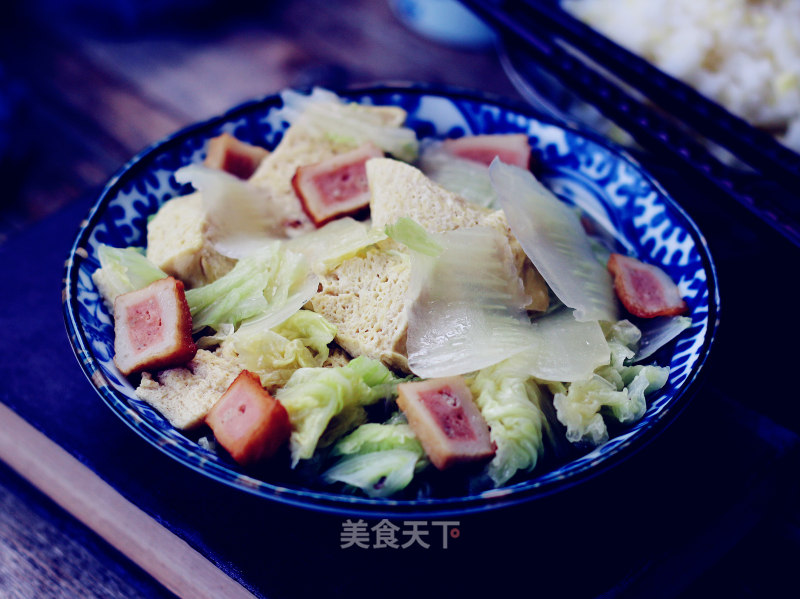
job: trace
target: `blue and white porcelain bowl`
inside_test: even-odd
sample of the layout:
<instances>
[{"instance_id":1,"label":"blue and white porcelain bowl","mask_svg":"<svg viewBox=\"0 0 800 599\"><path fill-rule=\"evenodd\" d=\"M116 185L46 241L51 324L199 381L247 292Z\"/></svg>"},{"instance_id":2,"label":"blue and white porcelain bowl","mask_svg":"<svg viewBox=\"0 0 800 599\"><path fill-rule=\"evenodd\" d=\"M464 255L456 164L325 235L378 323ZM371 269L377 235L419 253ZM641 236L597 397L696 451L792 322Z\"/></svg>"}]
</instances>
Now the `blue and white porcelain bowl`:
<instances>
[{"instance_id":1,"label":"blue and white porcelain bowl","mask_svg":"<svg viewBox=\"0 0 800 599\"><path fill-rule=\"evenodd\" d=\"M661 266L678 284L690 308L691 326L654 356L654 362L671 367L668 384L651 398L644 418L599 447L549 471L534 471L528 478L504 488L445 497L417 499L376 499L333 492L276 477L249 474L171 427L159 413L135 397L132 385L113 365L113 323L91 278L98 266L97 249L103 243L119 247L145 244L147 218L182 189L172 175L180 166L203 160L206 140L226 131L248 142L275 147L286 127L278 95L243 104L220 116L178 132L138 154L108 183L77 235L66 266L64 306L67 329L83 370L105 403L142 438L181 463L223 483L270 500L343 514L382 515L458 514L496 508L536 499L587 480L627 458L668 426L688 402L711 347L717 325L719 300L715 270L705 240L688 216L639 165L623 151L601 140L560 126L518 103L473 92L418 85L373 87L340 92L342 96L363 103L400 106L408 112L408 124L422 138L484 133L523 132L529 136L538 175L564 200L578 205L608 231L620 250Z\"/></svg>"}]
</instances>

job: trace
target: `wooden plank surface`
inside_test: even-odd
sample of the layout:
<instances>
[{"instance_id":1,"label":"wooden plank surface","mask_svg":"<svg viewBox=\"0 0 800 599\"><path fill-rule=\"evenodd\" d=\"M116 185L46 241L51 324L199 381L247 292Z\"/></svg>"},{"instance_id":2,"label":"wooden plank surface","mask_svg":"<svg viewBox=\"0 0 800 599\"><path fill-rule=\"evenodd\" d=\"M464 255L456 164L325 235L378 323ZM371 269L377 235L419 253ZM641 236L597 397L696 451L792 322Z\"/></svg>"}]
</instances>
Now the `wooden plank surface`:
<instances>
[{"instance_id":1,"label":"wooden plank surface","mask_svg":"<svg viewBox=\"0 0 800 599\"><path fill-rule=\"evenodd\" d=\"M252 599L253 595L219 570L203 556L121 495L93 472L5 406L0 405L0 459L76 518L179 597L187 599ZM33 515L16 508L0 520L0 547L6 546L0 556L0 589L5 597L60 596L71 597L130 597L134 589L118 577L101 578L90 554L67 538L58 539L61 545L50 546L42 542L44 535L21 525L21 520L8 521L10 514L25 515L30 523ZM57 553L65 548L79 553L63 560ZM47 530L44 538L53 539L54 531ZM13 496L5 493L6 501L13 502Z\"/></svg>"},{"instance_id":2,"label":"wooden plank surface","mask_svg":"<svg viewBox=\"0 0 800 599\"><path fill-rule=\"evenodd\" d=\"M174 598L173 594L164 589L146 573L108 546L88 529L73 520L73 516L62 510L42 493L0 462L0 574L0 595L5 599L53 599L61 597L79 597L87 599L163 599Z\"/></svg>"}]
</instances>

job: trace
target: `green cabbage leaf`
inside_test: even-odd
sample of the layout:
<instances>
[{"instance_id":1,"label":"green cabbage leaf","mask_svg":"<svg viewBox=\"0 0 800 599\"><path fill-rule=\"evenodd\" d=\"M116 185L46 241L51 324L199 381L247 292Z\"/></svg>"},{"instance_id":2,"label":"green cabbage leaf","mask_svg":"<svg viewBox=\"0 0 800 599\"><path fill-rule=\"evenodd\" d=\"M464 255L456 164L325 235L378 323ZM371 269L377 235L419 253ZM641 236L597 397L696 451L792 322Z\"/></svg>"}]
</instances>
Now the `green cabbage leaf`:
<instances>
[{"instance_id":1,"label":"green cabbage leaf","mask_svg":"<svg viewBox=\"0 0 800 599\"><path fill-rule=\"evenodd\" d=\"M332 449L332 455L342 457L337 463L323 474L323 479L330 483L340 482L360 489L371 497L384 497L392 495L407 487L416 472L427 466L424 450L408 424L399 422L389 422L384 424L372 423L363 424L337 442Z\"/></svg>"},{"instance_id":2,"label":"green cabbage leaf","mask_svg":"<svg viewBox=\"0 0 800 599\"><path fill-rule=\"evenodd\" d=\"M245 320L258 321L258 327L271 328L281 323L303 306L317 292L318 278L311 271L304 257L285 249L279 241L274 241L238 261L232 270L217 280L204 286L186 291L186 297L193 318L193 330L197 332L207 326L218 330L223 324L230 324L236 327Z\"/></svg>"},{"instance_id":3,"label":"green cabbage leaf","mask_svg":"<svg viewBox=\"0 0 800 599\"><path fill-rule=\"evenodd\" d=\"M440 255L443 249L442 245L418 223L409 217L400 217L395 223L386 225L385 230L387 235L396 241L403 244L413 251L432 257Z\"/></svg>"},{"instance_id":4,"label":"green cabbage leaf","mask_svg":"<svg viewBox=\"0 0 800 599\"><path fill-rule=\"evenodd\" d=\"M295 371L301 368L321 367L329 357L329 345L336 335L336 327L320 315L302 308L273 329L259 326L258 322L244 324L239 329L224 337L220 345L221 354L260 377L262 385L273 394L277 388L284 385Z\"/></svg>"},{"instance_id":5,"label":"green cabbage leaf","mask_svg":"<svg viewBox=\"0 0 800 599\"><path fill-rule=\"evenodd\" d=\"M419 142L413 129L402 127L388 126L382 122L381 116L356 103L347 102L331 91L320 88L315 88L307 95L291 90L280 92L283 103L282 115L293 126L302 119L304 126L328 136L332 139L346 141L358 146L369 141L401 161L411 162L416 159L419 151Z\"/></svg>"},{"instance_id":6,"label":"green cabbage leaf","mask_svg":"<svg viewBox=\"0 0 800 599\"><path fill-rule=\"evenodd\" d=\"M331 221L318 229L294 238L285 242L285 248L305 256L314 272L321 275L329 272L346 260L355 256L367 248L386 239L387 235L382 229L371 227L367 224L349 217L343 217Z\"/></svg>"},{"instance_id":7,"label":"green cabbage leaf","mask_svg":"<svg viewBox=\"0 0 800 599\"><path fill-rule=\"evenodd\" d=\"M302 459L310 459L318 447L329 446L341 436L366 421L365 407L382 399L396 396L396 385L403 380L394 376L391 371L378 361L361 356L340 367L301 368L295 371L284 386L276 392L276 396L287 410L292 426L290 445L293 467Z\"/></svg>"},{"instance_id":8,"label":"green cabbage leaf","mask_svg":"<svg viewBox=\"0 0 800 599\"><path fill-rule=\"evenodd\" d=\"M490 436L496 447L496 453L487 466L487 473L497 487L503 485L519 471L530 472L535 468L545 450L545 437L550 435L550 429L542 407L543 395L535 380L531 377L523 353L483 370L467 380L475 401L490 428Z\"/></svg>"},{"instance_id":9,"label":"green cabbage leaf","mask_svg":"<svg viewBox=\"0 0 800 599\"><path fill-rule=\"evenodd\" d=\"M640 420L647 410L646 396L664 386L668 380L669 368L652 365L632 365L637 343L641 335L637 328L628 321L621 321L608 327L606 334L611 354L609 364L600 367L587 379L570 383L547 383L554 395L553 400L558 420L565 426L567 439L573 443L585 443L596 446L605 443L609 437L606 418L612 418L620 423L629 424Z\"/></svg>"},{"instance_id":10,"label":"green cabbage leaf","mask_svg":"<svg viewBox=\"0 0 800 599\"><path fill-rule=\"evenodd\" d=\"M100 268L93 273L92 277L106 304L113 313L113 300L119 295L140 289L168 275L147 259L140 249L132 247L124 248L117 248L102 244L98 248L98 256L100 263Z\"/></svg>"}]
</instances>

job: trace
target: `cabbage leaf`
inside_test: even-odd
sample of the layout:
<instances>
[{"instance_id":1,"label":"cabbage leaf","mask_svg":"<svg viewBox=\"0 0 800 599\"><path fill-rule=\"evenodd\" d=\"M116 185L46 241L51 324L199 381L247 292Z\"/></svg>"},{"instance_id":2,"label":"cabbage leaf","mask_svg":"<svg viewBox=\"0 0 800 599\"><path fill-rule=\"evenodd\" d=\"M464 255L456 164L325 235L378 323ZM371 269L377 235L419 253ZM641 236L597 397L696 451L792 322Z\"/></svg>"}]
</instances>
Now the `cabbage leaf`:
<instances>
[{"instance_id":1,"label":"cabbage leaf","mask_svg":"<svg viewBox=\"0 0 800 599\"><path fill-rule=\"evenodd\" d=\"M493 229L485 227L473 227L429 235L443 249L437 257L412 251L411 272L408 293L409 318L407 344L409 367L414 374L424 378L457 375L475 371L497 363L529 346L532 328L525 307L531 301L524 292L506 237Z\"/></svg>"},{"instance_id":2,"label":"cabbage leaf","mask_svg":"<svg viewBox=\"0 0 800 599\"><path fill-rule=\"evenodd\" d=\"M621 423L633 423L642 418L647 408L646 396L662 387L667 381L670 368L651 365L631 365L640 333L634 325L627 321L621 321L608 328L606 334L610 351L610 364L597 368L590 378L566 384L560 383L547 383L554 395L553 400L558 420L565 426L567 439L573 443L583 442L595 446L606 442L609 437L605 418L612 418Z\"/></svg>"},{"instance_id":3,"label":"cabbage leaf","mask_svg":"<svg viewBox=\"0 0 800 599\"><path fill-rule=\"evenodd\" d=\"M220 348L222 355L234 361L242 367L258 375L263 386L272 393L285 384L293 373L300 368L322 367L329 356L329 345L336 335L336 327L319 314L301 308L278 326L271 328L262 327L257 324L246 324L223 339Z\"/></svg>"},{"instance_id":4,"label":"cabbage leaf","mask_svg":"<svg viewBox=\"0 0 800 599\"><path fill-rule=\"evenodd\" d=\"M419 144L415 131L409 128L384 124L381 116L359 104L346 102L333 92L316 87L309 96L292 90L285 90L280 93L283 103L282 115L293 126L302 119L303 126L337 140L347 141L356 147L370 141L386 152L403 161L410 162L416 159L419 149Z\"/></svg>"},{"instance_id":5,"label":"cabbage leaf","mask_svg":"<svg viewBox=\"0 0 800 599\"><path fill-rule=\"evenodd\" d=\"M648 319L642 325L642 335L635 356L634 361L638 362L648 358L661 348L670 342L685 330L691 326L692 318L685 316L674 316L672 317L663 317Z\"/></svg>"},{"instance_id":6,"label":"cabbage leaf","mask_svg":"<svg viewBox=\"0 0 800 599\"><path fill-rule=\"evenodd\" d=\"M372 497L384 497L389 496L405 488L411 481L415 473L425 467L428 463L422 446L407 423L389 422L383 424L373 423L363 424L337 442L332 449L331 454L342 458L322 476L328 482L340 482L359 488Z\"/></svg>"},{"instance_id":7,"label":"cabbage leaf","mask_svg":"<svg viewBox=\"0 0 800 599\"><path fill-rule=\"evenodd\" d=\"M559 309L534 320L530 346L523 350L520 355L526 365L528 374L543 380L569 382L580 380L589 377L596 368L608 364L610 348L600 325L597 321L580 322L573 317L572 310Z\"/></svg>"},{"instance_id":8,"label":"cabbage leaf","mask_svg":"<svg viewBox=\"0 0 800 599\"><path fill-rule=\"evenodd\" d=\"M529 472L534 469L545 450L545 435L550 435L547 420L541 408L543 396L536 382L528 373L528 367L522 353L517 356L481 371L467 381L476 403L490 428L490 436L496 447L496 453L487 466L487 473L497 487L503 485L519 471Z\"/></svg>"},{"instance_id":9,"label":"cabbage leaf","mask_svg":"<svg viewBox=\"0 0 800 599\"><path fill-rule=\"evenodd\" d=\"M331 221L319 228L285 242L285 248L305 256L314 272L321 275L328 273L343 262L369 247L386 239L388 235L382 230L368 225L351 217L343 217Z\"/></svg>"},{"instance_id":10,"label":"cabbage leaf","mask_svg":"<svg viewBox=\"0 0 800 599\"><path fill-rule=\"evenodd\" d=\"M389 449L368 453L354 455L341 460L322 475L324 480L329 483L340 482L362 490L371 497L387 497L405 488L412 481L420 456L417 452L404 449Z\"/></svg>"},{"instance_id":11,"label":"cabbage leaf","mask_svg":"<svg viewBox=\"0 0 800 599\"><path fill-rule=\"evenodd\" d=\"M178 182L184 184L190 183L194 188L200 191L209 227L207 234L209 241L219 253L230 258L239 259L268 244L273 240L286 238L285 223L296 217L289 212L290 204L273 201L269 192L224 171L197 164L190 164L177 170L174 175Z\"/></svg>"},{"instance_id":12,"label":"cabbage leaf","mask_svg":"<svg viewBox=\"0 0 800 599\"><path fill-rule=\"evenodd\" d=\"M332 449L332 456L349 456L393 449L402 449L416 452L423 456L424 450L408 423L367 423L360 426L352 432L338 441Z\"/></svg>"},{"instance_id":13,"label":"cabbage leaf","mask_svg":"<svg viewBox=\"0 0 800 599\"><path fill-rule=\"evenodd\" d=\"M556 296L567 306L575 310L575 318L580 321L617 321L618 309L610 275L605 267L595 258L591 245L576 213L536 179L531 172L512 165L503 164L497 157L489 168L490 176L498 197L498 201L505 213L512 232Z\"/></svg>"},{"instance_id":14,"label":"cabbage leaf","mask_svg":"<svg viewBox=\"0 0 800 599\"><path fill-rule=\"evenodd\" d=\"M276 326L302 307L318 289L318 278L311 272L307 262L303 257L282 247L281 242L274 241L237 262L232 270L220 278L204 286L186 291L186 297L192 315L194 332L198 331L207 326L217 329L225 323L237 326L245 320L258 322L258 326L265 328Z\"/></svg>"},{"instance_id":15,"label":"cabbage leaf","mask_svg":"<svg viewBox=\"0 0 800 599\"><path fill-rule=\"evenodd\" d=\"M457 194L472 203L478 205L493 209L497 208L497 196L492 184L487 166L483 164L457 157L441 148L441 141L424 146L419 159L419 167L428 177L446 189Z\"/></svg>"},{"instance_id":16,"label":"cabbage leaf","mask_svg":"<svg viewBox=\"0 0 800 599\"><path fill-rule=\"evenodd\" d=\"M295 371L284 386L276 392L276 397L287 409L292 427L290 446L293 467L302 459L310 459L318 447L328 445L366 420L365 407L382 399L396 396L396 385L402 380L397 378L380 362L361 356L340 367L302 368Z\"/></svg>"},{"instance_id":17,"label":"cabbage leaf","mask_svg":"<svg viewBox=\"0 0 800 599\"><path fill-rule=\"evenodd\" d=\"M156 266L137 248L132 247L124 248L117 248L102 244L98 248L97 252L100 264L100 268L93 273L92 277L109 309L113 312L114 299L119 295L144 288L151 283L168 275Z\"/></svg>"},{"instance_id":18,"label":"cabbage leaf","mask_svg":"<svg viewBox=\"0 0 800 599\"><path fill-rule=\"evenodd\" d=\"M442 252L443 248L441 244L418 223L409 217L401 217L393 224L387 224L385 228L386 234L394 240L403 244L413 251L432 257L436 257Z\"/></svg>"}]
</instances>

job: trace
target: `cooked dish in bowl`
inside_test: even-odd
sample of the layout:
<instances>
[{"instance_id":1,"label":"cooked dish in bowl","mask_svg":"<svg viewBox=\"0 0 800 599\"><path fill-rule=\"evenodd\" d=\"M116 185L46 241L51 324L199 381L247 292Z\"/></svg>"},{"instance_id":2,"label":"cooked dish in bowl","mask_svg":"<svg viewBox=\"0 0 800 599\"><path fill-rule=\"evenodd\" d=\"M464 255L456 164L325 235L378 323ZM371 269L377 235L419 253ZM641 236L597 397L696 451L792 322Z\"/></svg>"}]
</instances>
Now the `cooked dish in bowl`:
<instances>
[{"instance_id":1,"label":"cooked dish in bowl","mask_svg":"<svg viewBox=\"0 0 800 599\"><path fill-rule=\"evenodd\" d=\"M579 482L624 458L668 424L686 402L711 345L718 315L714 268L700 233L681 210L629 157L599 141L555 125L512 103L468 92L399 86L346 91L287 92L244 105L172 136L137 156L110 182L78 235L67 267L65 305L68 328L85 370L108 405L142 436L179 461L227 484L276 500L342 512L455 512L499 507Z\"/></svg>"}]
</instances>

